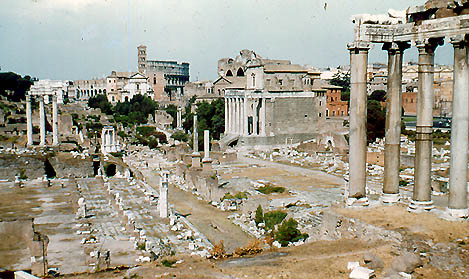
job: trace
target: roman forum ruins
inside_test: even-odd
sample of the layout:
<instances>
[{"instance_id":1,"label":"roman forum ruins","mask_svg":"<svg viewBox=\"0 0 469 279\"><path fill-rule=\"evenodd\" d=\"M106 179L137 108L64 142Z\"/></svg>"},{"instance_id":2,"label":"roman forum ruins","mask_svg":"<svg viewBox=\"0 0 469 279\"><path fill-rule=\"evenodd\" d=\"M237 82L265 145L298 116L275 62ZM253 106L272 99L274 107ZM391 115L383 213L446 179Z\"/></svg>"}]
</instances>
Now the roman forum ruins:
<instances>
[{"instance_id":1,"label":"roman forum ruins","mask_svg":"<svg viewBox=\"0 0 469 279\"><path fill-rule=\"evenodd\" d=\"M388 67L385 163L385 170L382 201L389 203L396 202L399 198L399 168L401 112L402 64L404 51L412 45L418 48L419 58L416 153L415 160L415 184L409 209L418 211L433 209L431 193L431 163L432 149L434 58L436 48L446 41L452 44L454 48L454 100L451 145L451 171L450 175L448 213L455 217L467 217L469 213L467 202L467 173L468 127L469 112L468 105L468 73L467 35L469 31L468 16L462 12L467 10L467 1L431 1L424 6L411 7L406 12L396 12L387 16L358 15L353 17L354 28L354 41L347 46L350 52L351 74L350 155L350 177L347 204L367 204L366 191L366 129L367 67L368 53L373 43L383 43L383 49L388 52Z\"/></svg>"}]
</instances>

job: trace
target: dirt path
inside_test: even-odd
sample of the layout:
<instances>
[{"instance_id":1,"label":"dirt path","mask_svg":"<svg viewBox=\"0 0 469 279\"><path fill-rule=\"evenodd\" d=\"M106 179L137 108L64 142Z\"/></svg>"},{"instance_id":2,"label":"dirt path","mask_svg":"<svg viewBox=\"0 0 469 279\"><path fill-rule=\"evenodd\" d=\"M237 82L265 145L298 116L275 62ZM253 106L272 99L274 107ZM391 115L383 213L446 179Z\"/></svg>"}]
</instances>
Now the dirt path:
<instances>
[{"instance_id":1,"label":"dirt path","mask_svg":"<svg viewBox=\"0 0 469 279\"><path fill-rule=\"evenodd\" d=\"M318 170L313 170L305 168L294 166L279 163L266 160L251 158L246 157L244 153L238 153L238 161L242 163L251 164L257 164L264 165L268 167L276 168L281 170L299 174L300 175L309 176L317 178L320 177L325 179L332 183L339 185L343 185L344 181L343 179L333 175L328 174Z\"/></svg>"},{"instance_id":2,"label":"dirt path","mask_svg":"<svg viewBox=\"0 0 469 279\"><path fill-rule=\"evenodd\" d=\"M228 212L223 212L210 205L205 201L198 200L197 197L176 187L173 185L169 185L169 203L175 210L177 212L184 215L188 215L186 218L202 233L209 239L212 244L216 244L223 240L225 249L229 252L233 252L235 248L243 246L253 239L238 226L234 224L227 218L230 213ZM145 171L144 174L148 183L155 189L159 189L159 176L150 171Z\"/></svg>"}]
</instances>

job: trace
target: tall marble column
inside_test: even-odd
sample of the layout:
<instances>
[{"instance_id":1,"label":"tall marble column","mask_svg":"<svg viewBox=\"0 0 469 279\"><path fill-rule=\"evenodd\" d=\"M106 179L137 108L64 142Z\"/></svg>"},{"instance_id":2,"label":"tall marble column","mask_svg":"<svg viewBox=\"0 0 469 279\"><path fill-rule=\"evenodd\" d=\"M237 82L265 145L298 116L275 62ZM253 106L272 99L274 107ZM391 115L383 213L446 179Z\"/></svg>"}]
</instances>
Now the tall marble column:
<instances>
[{"instance_id":1,"label":"tall marble column","mask_svg":"<svg viewBox=\"0 0 469 279\"><path fill-rule=\"evenodd\" d=\"M253 107L253 135L257 136L259 133L259 129L258 131L259 125L258 126L259 117L258 112L257 108L258 108L259 99L258 98L254 98L253 101L254 106Z\"/></svg>"},{"instance_id":2,"label":"tall marble column","mask_svg":"<svg viewBox=\"0 0 469 279\"><path fill-rule=\"evenodd\" d=\"M261 98L261 102L260 123L260 135L265 137L266 135L266 102L265 98Z\"/></svg>"},{"instance_id":3,"label":"tall marble column","mask_svg":"<svg viewBox=\"0 0 469 279\"><path fill-rule=\"evenodd\" d=\"M234 134L234 115L235 117L234 110L234 102L233 98L229 98L230 102L230 133Z\"/></svg>"},{"instance_id":4,"label":"tall marble column","mask_svg":"<svg viewBox=\"0 0 469 279\"><path fill-rule=\"evenodd\" d=\"M401 99L402 93L402 66L404 50L409 47L408 43L386 43L383 47L388 53L388 69L386 109L386 122L384 170L384 177L382 202L387 203L396 203L399 199L399 184L400 178L399 174L400 162L400 145L401 123L401 115L402 103Z\"/></svg>"},{"instance_id":5,"label":"tall marble column","mask_svg":"<svg viewBox=\"0 0 469 279\"><path fill-rule=\"evenodd\" d=\"M433 105L434 85L434 54L435 50L438 45L437 41L430 40L425 42L417 42L417 47L419 52L418 79L418 92L417 115L416 138L415 174L415 181L413 195L409 208L411 210L421 211L422 210L429 210L433 208L433 202L431 198L431 170L432 148Z\"/></svg>"},{"instance_id":6,"label":"tall marble column","mask_svg":"<svg viewBox=\"0 0 469 279\"><path fill-rule=\"evenodd\" d=\"M26 95L26 109L27 127L27 145L29 146L33 145L33 134L32 115L31 98L30 94Z\"/></svg>"},{"instance_id":7,"label":"tall marble column","mask_svg":"<svg viewBox=\"0 0 469 279\"><path fill-rule=\"evenodd\" d=\"M195 168L200 168L200 154L198 151L198 125L197 121L198 115L197 117L197 112L194 108L193 125L193 144L192 163L192 167Z\"/></svg>"},{"instance_id":8,"label":"tall marble column","mask_svg":"<svg viewBox=\"0 0 469 279\"><path fill-rule=\"evenodd\" d=\"M246 95L243 100L243 111L244 109L243 120L244 123L243 128L243 135L246 136L248 135L248 100Z\"/></svg>"},{"instance_id":9,"label":"tall marble column","mask_svg":"<svg viewBox=\"0 0 469 279\"><path fill-rule=\"evenodd\" d=\"M59 144L58 135L58 118L57 97L58 96L54 95L52 97L52 107L53 107L52 111L53 119L52 118L53 123L52 127L53 137L53 144L54 146Z\"/></svg>"},{"instance_id":10,"label":"tall marble column","mask_svg":"<svg viewBox=\"0 0 469 279\"><path fill-rule=\"evenodd\" d=\"M161 171L160 176L160 187L159 206L160 218L168 218L169 216L168 203L168 193L169 173L166 171Z\"/></svg>"},{"instance_id":11,"label":"tall marble column","mask_svg":"<svg viewBox=\"0 0 469 279\"><path fill-rule=\"evenodd\" d=\"M176 118L177 124L177 129L182 129L182 108L179 106L178 105L177 112L177 120Z\"/></svg>"},{"instance_id":12,"label":"tall marble column","mask_svg":"<svg viewBox=\"0 0 469 279\"><path fill-rule=\"evenodd\" d=\"M46 138L45 115L44 100L44 96L41 95L39 98L40 117L40 146L45 146L46 142Z\"/></svg>"},{"instance_id":13,"label":"tall marble column","mask_svg":"<svg viewBox=\"0 0 469 279\"><path fill-rule=\"evenodd\" d=\"M469 80L468 57L468 42L464 40L464 36L459 36L451 39L454 49L453 99L452 114L451 141L451 155L450 168L449 191L448 213L453 217L460 218L469 216L469 212L467 202L467 176L469 125Z\"/></svg>"},{"instance_id":14,"label":"tall marble column","mask_svg":"<svg viewBox=\"0 0 469 279\"><path fill-rule=\"evenodd\" d=\"M229 118L228 103L228 99L226 98L224 99L225 103L224 101L225 110L224 112L225 118L225 128L224 133L226 136L229 132Z\"/></svg>"},{"instance_id":15,"label":"tall marble column","mask_svg":"<svg viewBox=\"0 0 469 279\"><path fill-rule=\"evenodd\" d=\"M350 52L351 78L350 111L350 130L349 135L350 141L349 158L350 174L347 199L346 201L347 205L367 205L368 201L366 194L366 163L367 141L366 127L367 109L367 72L368 54L370 47L370 42L357 41L347 45Z\"/></svg>"}]
</instances>

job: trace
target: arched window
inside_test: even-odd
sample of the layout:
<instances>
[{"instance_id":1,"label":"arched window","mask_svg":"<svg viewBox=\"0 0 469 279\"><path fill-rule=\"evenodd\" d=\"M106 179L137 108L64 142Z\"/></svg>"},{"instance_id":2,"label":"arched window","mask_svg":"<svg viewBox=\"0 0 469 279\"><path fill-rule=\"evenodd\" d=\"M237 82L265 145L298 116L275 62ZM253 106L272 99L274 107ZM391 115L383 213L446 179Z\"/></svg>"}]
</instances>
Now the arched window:
<instances>
[{"instance_id":1,"label":"arched window","mask_svg":"<svg viewBox=\"0 0 469 279\"><path fill-rule=\"evenodd\" d=\"M252 87L255 87L256 85L255 80L256 82L255 75L254 73L251 74L252 80Z\"/></svg>"},{"instance_id":2,"label":"arched window","mask_svg":"<svg viewBox=\"0 0 469 279\"><path fill-rule=\"evenodd\" d=\"M100 90L99 88L99 94L103 93L102 92L101 88Z\"/></svg>"},{"instance_id":3,"label":"arched window","mask_svg":"<svg viewBox=\"0 0 469 279\"><path fill-rule=\"evenodd\" d=\"M106 94L106 89L103 89L103 93Z\"/></svg>"},{"instance_id":4,"label":"arched window","mask_svg":"<svg viewBox=\"0 0 469 279\"><path fill-rule=\"evenodd\" d=\"M156 77L154 77L153 80L153 84L156 84Z\"/></svg>"},{"instance_id":5,"label":"arched window","mask_svg":"<svg viewBox=\"0 0 469 279\"><path fill-rule=\"evenodd\" d=\"M233 76L232 71L230 70L228 70L226 74L226 76Z\"/></svg>"},{"instance_id":6,"label":"arched window","mask_svg":"<svg viewBox=\"0 0 469 279\"><path fill-rule=\"evenodd\" d=\"M244 76L244 72L242 68L241 67L237 70L237 74L235 75L240 76Z\"/></svg>"}]
</instances>

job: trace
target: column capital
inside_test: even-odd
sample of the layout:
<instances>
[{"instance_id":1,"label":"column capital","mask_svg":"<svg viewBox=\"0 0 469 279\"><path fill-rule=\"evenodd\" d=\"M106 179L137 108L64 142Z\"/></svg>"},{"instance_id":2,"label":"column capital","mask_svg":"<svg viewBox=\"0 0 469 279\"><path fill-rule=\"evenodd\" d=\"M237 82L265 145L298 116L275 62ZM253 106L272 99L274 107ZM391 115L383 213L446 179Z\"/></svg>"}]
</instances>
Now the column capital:
<instances>
[{"instance_id":1,"label":"column capital","mask_svg":"<svg viewBox=\"0 0 469 279\"><path fill-rule=\"evenodd\" d=\"M403 52L407 49L410 48L410 42L392 42L388 43L384 43L382 49L383 50L390 52L395 52L400 51L398 52Z\"/></svg>"},{"instance_id":2,"label":"column capital","mask_svg":"<svg viewBox=\"0 0 469 279\"><path fill-rule=\"evenodd\" d=\"M458 34L460 35L451 36L450 39L449 38L451 45L452 43L454 47L461 48L469 46L469 42L468 37L466 34Z\"/></svg>"},{"instance_id":3,"label":"column capital","mask_svg":"<svg viewBox=\"0 0 469 279\"><path fill-rule=\"evenodd\" d=\"M416 46L418 49L420 54L430 53L433 54L437 47L444 44L444 38L428 38L430 39L416 40L415 42Z\"/></svg>"},{"instance_id":4,"label":"column capital","mask_svg":"<svg viewBox=\"0 0 469 279\"><path fill-rule=\"evenodd\" d=\"M347 46L348 50L352 52L353 51L368 51L372 48L372 44L370 42L366 41L353 41L355 42L348 43Z\"/></svg>"}]
</instances>

